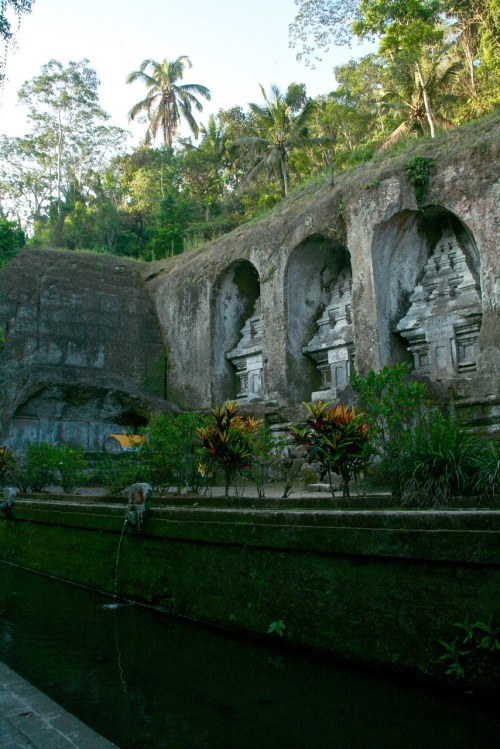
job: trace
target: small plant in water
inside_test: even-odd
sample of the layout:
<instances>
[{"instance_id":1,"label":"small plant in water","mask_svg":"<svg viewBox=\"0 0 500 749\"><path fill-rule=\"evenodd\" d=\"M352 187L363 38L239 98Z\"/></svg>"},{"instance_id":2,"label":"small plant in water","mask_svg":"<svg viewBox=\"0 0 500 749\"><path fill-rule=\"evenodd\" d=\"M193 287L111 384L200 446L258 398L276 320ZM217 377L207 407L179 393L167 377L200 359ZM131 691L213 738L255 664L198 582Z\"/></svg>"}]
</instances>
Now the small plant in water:
<instances>
[{"instance_id":1,"label":"small plant in water","mask_svg":"<svg viewBox=\"0 0 500 749\"><path fill-rule=\"evenodd\" d=\"M495 691L499 691L500 669L500 628L492 626L491 621L487 624L479 620L471 624L467 621L453 624L461 633L451 641L440 639L439 643L444 651L438 659L446 668L445 675L452 677L454 681L463 681L464 685L471 687L478 685L482 687L492 687Z\"/></svg>"},{"instance_id":2,"label":"small plant in water","mask_svg":"<svg viewBox=\"0 0 500 749\"><path fill-rule=\"evenodd\" d=\"M286 627L285 622L282 620L272 621L267 630L267 634L273 634L281 638L285 635Z\"/></svg>"}]
</instances>

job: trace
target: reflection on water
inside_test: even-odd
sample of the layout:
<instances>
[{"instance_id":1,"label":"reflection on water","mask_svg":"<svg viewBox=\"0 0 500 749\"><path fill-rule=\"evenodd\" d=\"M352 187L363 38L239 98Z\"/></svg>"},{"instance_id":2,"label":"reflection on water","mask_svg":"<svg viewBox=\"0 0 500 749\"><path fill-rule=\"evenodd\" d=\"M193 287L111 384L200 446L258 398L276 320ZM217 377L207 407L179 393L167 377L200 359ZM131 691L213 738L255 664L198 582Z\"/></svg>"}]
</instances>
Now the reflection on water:
<instances>
[{"instance_id":1,"label":"reflection on water","mask_svg":"<svg viewBox=\"0 0 500 749\"><path fill-rule=\"evenodd\" d=\"M0 563L0 659L122 749L333 749L491 749L498 740L500 722L487 711L376 676L345 669L292 653L277 653L270 649L178 620L142 607L109 604L99 595Z\"/></svg>"}]
</instances>

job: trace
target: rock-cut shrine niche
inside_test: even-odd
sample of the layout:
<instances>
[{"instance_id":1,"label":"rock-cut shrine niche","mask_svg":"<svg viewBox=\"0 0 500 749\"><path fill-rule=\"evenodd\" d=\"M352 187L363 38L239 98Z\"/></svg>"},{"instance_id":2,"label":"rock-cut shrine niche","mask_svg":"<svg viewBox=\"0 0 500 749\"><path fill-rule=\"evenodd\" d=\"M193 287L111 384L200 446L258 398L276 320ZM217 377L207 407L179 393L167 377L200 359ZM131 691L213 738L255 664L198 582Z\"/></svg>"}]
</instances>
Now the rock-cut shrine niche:
<instances>
[{"instance_id":1,"label":"rock-cut shrine niche","mask_svg":"<svg viewBox=\"0 0 500 749\"><path fill-rule=\"evenodd\" d=\"M45 384L39 387L16 410L13 416L11 434L8 442L15 447L19 447L28 441L58 443L69 446L78 446L94 452L101 451L107 437L111 434L136 433L138 428L147 425L147 407L140 408L144 412L139 414L137 404L133 398L121 393L103 388L80 385Z\"/></svg>"},{"instance_id":2,"label":"rock-cut shrine niche","mask_svg":"<svg viewBox=\"0 0 500 749\"><path fill-rule=\"evenodd\" d=\"M452 223L449 219L442 223L442 235L427 262L420 283L416 285L410 299L410 308L395 328L408 343L408 350L413 354L415 370L433 380L441 380L468 373L476 369L478 341L482 318L482 310L479 284L468 263L466 255L454 231Z\"/></svg>"},{"instance_id":3,"label":"rock-cut shrine niche","mask_svg":"<svg viewBox=\"0 0 500 749\"><path fill-rule=\"evenodd\" d=\"M222 272L214 286L213 295L213 341L212 345L213 371L212 398L214 402L220 403L228 399L249 400L261 397L263 389L262 333L260 307L260 282L258 272L252 263L242 259L233 263Z\"/></svg>"},{"instance_id":4,"label":"rock-cut shrine niche","mask_svg":"<svg viewBox=\"0 0 500 749\"><path fill-rule=\"evenodd\" d=\"M324 234L312 234L294 248L288 261L285 278L287 357L286 375L289 401L296 402L311 399L311 392L322 399L328 398L331 391L342 389L342 382L348 379L352 357L351 294L350 256L346 246Z\"/></svg>"},{"instance_id":5,"label":"rock-cut shrine niche","mask_svg":"<svg viewBox=\"0 0 500 749\"><path fill-rule=\"evenodd\" d=\"M303 353L312 358L321 374L321 385L319 390L312 392L311 400L335 400L340 392L348 385L354 365L354 352L353 331L351 311L352 299L352 274L350 269L344 269L330 286L329 295L329 300L317 322L318 330L310 342L302 349Z\"/></svg>"},{"instance_id":6,"label":"rock-cut shrine niche","mask_svg":"<svg viewBox=\"0 0 500 749\"><path fill-rule=\"evenodd\" d=\"M262 329L260 297L255 302L254 310L241 329L241 336L237 346L226 354L226 358L235 366L238 380L238 391L236 397L240 399L253 400L262 397L263 381Z\"/></svg>"}]
</instances>

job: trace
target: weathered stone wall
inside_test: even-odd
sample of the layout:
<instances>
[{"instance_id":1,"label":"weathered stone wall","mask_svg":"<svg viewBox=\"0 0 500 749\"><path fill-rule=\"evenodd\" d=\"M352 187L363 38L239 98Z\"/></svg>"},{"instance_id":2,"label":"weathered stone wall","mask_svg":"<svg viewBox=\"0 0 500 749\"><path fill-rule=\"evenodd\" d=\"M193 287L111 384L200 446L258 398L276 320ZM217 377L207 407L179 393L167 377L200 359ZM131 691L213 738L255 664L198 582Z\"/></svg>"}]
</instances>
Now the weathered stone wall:
<instances>
[{"instance_id":1,"label":"weathered stone wall","mask_svg":"<svg viewBox=\"0 0 500 749\"><path fill-rule=\"evenodd\" d=\"M418 156L433 159L427 193L419 205L405 168L410 155L371 164L341 177L335 187L319 183L298 191L263 220L242 227L212 243L172 259L150 264L135 264L122 259L25 250L1 276L0 322L8 336L2 356L3 434L79 440L96 446L105 431L133 424L161 405L154 397L161 396L183 408L201 409L233 397L270 413L281 408L285 411L312 397L336 398L355 367L361 373L398 360L414 361L417 374L433 382L436 394L453 395L465 423L483 431L500 431L500 344L497 325L500 296L498 141L500 124L493 119L481 129L481 124L418 147Z\"/></svg>"},{"instance_id":2,"label":"weathered stone wall","mask_svg":"<svg viewBox=\"0 0 500 749\"><path fill-rule=\"evenodd\" d=\"M14 445L27 439L55 441L84 446L89 449L100 450L109 432L123 432L146 421L151 411L169 409L164 400L164 346L160 327L151 300L145 291L135 263L123 259L85 254L24 250L0 275L0 322L5 332L5 345L0 355L2 388L1 400L2 438Z\"/></svg>"},{"instance_id":3,"label":"weathered stone wall","mask_svg":"<svg viewBox=\"0 0 500 749\"><path fill-rule=\"evenodd\" d=\"M500 282L499 231L498 141L487 131L472 147L451 148L435 158L424 204L419 206L404 167L409 157L394 159L349 176L336 187L314 185L293 195L264 221L238 230L198 250L145 269L145 277L168 342L169 354L168 397L182 406L200 408L237 395L226 354L237 344L239 332L252 311L255 293L260 293L262 336L261 350L263 379L262 403L295 404L318 391L318 367L303 351L314 336L320 316L328 307L329 290L342 271L352 272L351 343L338 339L341 355L329 357L346 361L352 348L357 371L365 372L395 361L415 359L423 376L436 382L437 392L454 394L468 424L496 432L500 415L498 310ZM419 298L423 317L433 315L426 329L416 331L412 356L409 343L397 327L410 308L412 298ZM244 291L244 266L254 269L258 288ZM435 280L420 288L427 262L433 263ZM448 265L447 276L443 268L443 257ZM427 156L435 155L429 146Z\"/></svg>"}]
</instances>

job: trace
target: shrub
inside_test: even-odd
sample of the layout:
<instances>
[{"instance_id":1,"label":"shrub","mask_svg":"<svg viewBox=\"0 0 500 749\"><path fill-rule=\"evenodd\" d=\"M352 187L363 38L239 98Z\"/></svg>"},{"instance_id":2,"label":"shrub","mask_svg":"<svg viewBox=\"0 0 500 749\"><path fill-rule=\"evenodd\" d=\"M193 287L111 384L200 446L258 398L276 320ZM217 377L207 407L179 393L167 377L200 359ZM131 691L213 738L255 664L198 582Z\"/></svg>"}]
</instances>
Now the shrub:
<instances>
[{"instance_id":1,"label":"shrub","mask_svg":"<svg viewBox=\"0 0 500 749\"><path fill-rule=\"evenodd\" d=\"M25 491L40 492L46 486L55 482L58 465L59 452L57 447L45 442L37 443L27 442L13 471L13 477L16 484L21 491Z\"/></svg>"},{"instance_id":2,"label":"shrub","mask_svg":"<svg viewBox=\"0 0 500 749\"><path fill-rule=\"evenodd\" d=\"M98 467L94 472L94 481L97 483L102 483L110 494L118 493L122 491L132 484L138 482L144 482L151 483L150 471L148 466L140 457L138 453L129 452L116 455L105 455Z\"/></svg>"},{"instance_id":3,"label":"shrub","mask_svg":"<svg viewBox=\"0 0 500 749\"><path fill-rule=\"evenodd\" d=\"M254 443L256 435L262 426L262 422L249 417L244 418L237 416L239 404L228 401L222 406L216 406L211 409L212 420L206 427L197 429L197 434L202 447L201 454L208 464L202 463L205 474L215 468L219 468L223 471L224 480L225 496L228 496L230 486L237 474L243 476L250 468L254 454Z\"/></svg>"},{"instance_id":4,"label":"shrub","mask_svg":"<svg viewBox=\"0 0 500 749\"><path fill-rule=\"evenodd\" d=\"M371 372L364 377L355 374L352 382L374 439L375 452L379 460L379 472L394 494L400 497L404 505L422 507L443 505L454 495L471 495L498 492L500 481L500 454L498 446L474 435L461 428L454 414L444 414L427 399L425 385L408 379L410 368L402 363L386 367L377 374Z\"/></svg>"},{"instance_id":5,"label":"shrub","mask_svg":"<svg viewBox=\"0 0 500 749\"><path fill-rule=\"evenodd\" d=\"M3 484L10 479L13 470L17 461L16 457L13 452L9 449L5 447L0 447L0 484Z\"/></svg>"},{"instance_id":6,"label":"shrub","mask_svg":"<svg viewBox=\"0 0 500 749\"><path fill-rule=\"evenodd\" d=\"M84 470L86 466L85 453L83 448L58 445L55 447L57 459L57 471L59 475L61 485L65 493L71 493L77 484L81 483L84 479Z\"/></svg>"},{"instance_id":7,"label":"shrub","mask_svg":"<svg viewBox=\"0 0 500 749\"><path fill-rule=\"evenodd\" d=\"M249 470L249 477L255 484L259 498L265 497L266 484L275 479L285 480L285 490L291 479L289 472L284 464L282 456L283 451L289 442L284 436L274 435L268 425L259 422L254 434L254 438L252 442L252 458Z\"/></svg>"},{"instance_id":8,"label":"shrub","mask_svg":"<svg viewBox=\"0 0 500 749\"><path fill-rule=\"evenodd\" d=\"M185 412L173 417L162 415L155 420L148 431L148 436L140 451L140 459L147 465L150 482L155 486L164 486L175 485L179 492L182 487L187 487L194 492L198 492L204 479L199 470L199 463L197 429L202 428L207 420L204 416L190 412Z\"/></svg>"},{"instance_id":9,"label":"shrub","mask_svg":"<svg viewBox=\"0 0 500 749\"><path fill-rule=\"evenodd\" d=\"M424 384L409 380L410 366L405 364L399 363L392 366L386 366L378 373L371 371L364 377L354 373L352 379L352 387L358 395L360 407L369 426L378 456L384 461L389 461L393 452L397 452L400 443L410 431L420 424L430 404Z\"/></svg>"},{"instance_id":10,"label":"shrub","mask_svg":"<svg viewBox=\"0 0 500 749\"><path fill-rule=\"evenodd\" d=\"M320 462L327 469L333 497L332 473L340 475L343 482L343 496L349 497L349 480L356 478L369 461L371 456L371 451L367 425L361 421L361 415L356 409L340 405L332 407L327 403L319 401L315 403L303 403L310 415L305 427L291 426L291 433L298 442L306 447L309 462Z\"/></svg>"},{"instance_id":11,"label":"shrub","mask_svg":"<svg viewBox=\"0 0 500 749\"><path fill-rule=\"evenodd\" d=\"M475 479L474 488L475 492L481 495L495 495L500 494L500 446L499 442L489 441L481 444L481 448L475 452L473 459L475 470Z\"/></svg>"},{"instance_id":12,"label":"shrub","mask_svg":"<svg viewBox=\"0 0 500 749\"><path fill-rule=\"evenodd\" d=\"M453 416L444 415L434 407L425 414L421 424L411 430L401 445L399 453L393 457L392 475L398 486L403 505L412 506L439 506L447 503L451 496L473 494L477 471L475 463L483 445L477 438L461 429Z\"/></svg>"}]
</instances>

